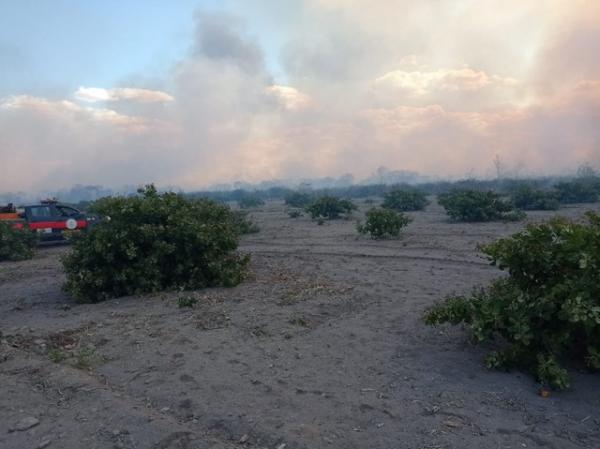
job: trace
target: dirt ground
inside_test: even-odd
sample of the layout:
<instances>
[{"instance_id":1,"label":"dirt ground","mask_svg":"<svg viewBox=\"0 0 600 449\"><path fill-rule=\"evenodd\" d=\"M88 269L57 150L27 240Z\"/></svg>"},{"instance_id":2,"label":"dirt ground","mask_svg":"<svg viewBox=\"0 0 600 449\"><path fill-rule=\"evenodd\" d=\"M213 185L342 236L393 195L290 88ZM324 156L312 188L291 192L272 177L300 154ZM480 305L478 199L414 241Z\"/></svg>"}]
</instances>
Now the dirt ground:
<instances>
[{"instance_id":1,"label":"dirt ground","mask_svg":"<svg viewBox=\"0 0 600 449\"><path fill-rule=\"evenodd\" d=\"M60 289L63 279L59 257L69 249L65 246L43 247L32 261L0 263L0 449L52 448L68 449L121 448L187 449L221 448L412 448L600 448L600 376L572 371L572 389L546 398L538 396L536 383L528 374L487 371L481 363L487 348L473 347L460 327L427 328L420 320L425 309L450 293L465 293L501 274L476 252L476 244L519 231L521 223L451 224L436 204L416 214L400 240L374 241L357 235L354 220L340 220L320 226L306 218L290 219L281 203L270 203L253 214L262 231L244 238L240 250L252 254L252 278L236 288L122 298L95 305L77 305ZM195 308L178 308L177 297L191 295L199 299ZM576 218L592 206L561 209L560 214ZM544 220L555 213L530 213L528 221Z\"/></svg>"}]
</instances>

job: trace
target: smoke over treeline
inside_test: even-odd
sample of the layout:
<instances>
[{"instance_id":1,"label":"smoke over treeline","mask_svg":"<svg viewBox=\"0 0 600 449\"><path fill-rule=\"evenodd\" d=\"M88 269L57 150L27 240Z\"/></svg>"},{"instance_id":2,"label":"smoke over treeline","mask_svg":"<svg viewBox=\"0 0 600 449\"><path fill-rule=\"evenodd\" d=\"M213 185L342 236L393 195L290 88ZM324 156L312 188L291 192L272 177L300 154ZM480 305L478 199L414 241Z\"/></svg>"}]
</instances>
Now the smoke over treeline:
<instances>
[{"instance_id":1,"label":"smoke over treeline","mask_svg":"<svg viewBox=\"0 0 600 449\"><path fill-rule=\"evenodd\" d=\"M600 163L600 2L587 0L509 0L502 2L459 0L453 2L392 0L365 3L361 0L310 0L284 3L295 7L273 7L274 2L253 0L228 2L218 10L200 10L189 16L191 32L186 53L151 78L144 72L123 75L115 85L93 86L70 85L46 95L25 86L0 98L0 191L44 190L78 184L121 186L155 180L158 185L177 185L189 191L220 182L246 181L255 184L268 179L322 178L332 174L354 173L361 181L380 166L399 167L433 176L457 178L465 173L486 177L495 154L507 165L536 173L560 173L583 162ZM267 34L272 27L280 34Z\"/></svg>"},{"instance_id":2,"label":"smoke over treeline","mask_svg":"<svg viewBox=\"0 0 600 449\"><path fill-rule=\"evenodd\" d=\"M306 179L294 181L264 181L256 184L239 182L231 184L218 184L204 190L186 190L172 186L162 186L159 190L180 192L191 197L203 197L222 202L238 202L246 197L251 196L266 200L283 200L290 192L299 191L308 192L314 195L326 194L350 198L361 198L381 196L397 186L416 188L428 194L438 194L454 189L492 190L502 193L508 193L524 185L543 190L551 190L561 183L570 182L589 184L600 193L600 172L589 165L582 165L574 173L552 176L502 176L499 170L498 176L485 179L468 177L452 180L441 180L421 175L415 172L390 170L381 167L369 177L358 181L352 175L348 174L337 178L333 177ZM94 185L76 185L70 188L56 191L26 192L14 192L0 193L0 204L9 202L21 204L47 198L54 198L66 203L85 205L102 197L118 195L134 195L140 186L127 186L117 189Z\"/></svg>"}]
</instances>

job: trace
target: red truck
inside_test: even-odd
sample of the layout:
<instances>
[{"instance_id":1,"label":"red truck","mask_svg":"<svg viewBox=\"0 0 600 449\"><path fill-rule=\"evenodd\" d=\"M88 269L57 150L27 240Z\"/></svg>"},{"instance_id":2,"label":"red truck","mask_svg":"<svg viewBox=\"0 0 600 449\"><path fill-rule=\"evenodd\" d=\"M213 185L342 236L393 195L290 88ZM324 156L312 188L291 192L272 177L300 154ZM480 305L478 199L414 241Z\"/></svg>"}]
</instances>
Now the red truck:
<instances>
[{"instance_id":1,"label":"red truck","mask_svg":"<svg viewBox=\"0 0 600 449\"><path fill-rule=\"evenodd\" d=\"M84 213L70 206L65 205L53 200L41 201L41 204L14 207L11 203L4 207L0 207L0 221L11 224L13 228L20 229L28 229L33 232L37 232L43 241L60 240L64 239L63 231L86 230L95 222L95 217L89 217Z\"/></svg>"}]
</instances>

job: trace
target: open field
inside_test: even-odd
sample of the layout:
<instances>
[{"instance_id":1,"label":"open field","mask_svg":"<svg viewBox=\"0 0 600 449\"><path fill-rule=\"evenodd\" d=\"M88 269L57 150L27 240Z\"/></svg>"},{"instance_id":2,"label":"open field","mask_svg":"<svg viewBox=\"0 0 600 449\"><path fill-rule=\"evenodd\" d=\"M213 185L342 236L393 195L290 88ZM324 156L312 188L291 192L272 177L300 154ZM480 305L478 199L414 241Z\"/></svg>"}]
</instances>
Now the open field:
<instances>
[{"instance_id":1,"label":"open field","mask_svg":"<svg viewBox=\"0 0 600 449\"><path fill-rule=\"evenodd\" d=\"M529 374L489 372L481 364L486 348L472 346L461 328L430 328L420 321L424 310L450 293L465 293L501 274L476 252L476 245L518 231L524 223L449 223L442 209L434 203L423 212L409 213L414 219L399 240L375 241L357 235L354 221L337 220L319 226L308 218L289 219L281 203L270 203L252 214L262 232L244 237L240 250L252 254L252 277L237 288L191 292L199 301L194 308L178 308L178 292L117 299L94 305L75 305L60 288L63 278L59 257L69 249L65 246L44 247L32 261L0 263L0 448L141 448L171 449L180 448L373 448L557 448L600 448L600 376L573 372L573 389L541 399ZM556 212L530 212L527 221L540 221L557 214L577 219L588 209L600 211L599 204L569 207ZM20 423L29 430L16 430L20 421L30 416L37 421ZM359 218L368 206L361 204Z\"/></svg>"}]
</instances>

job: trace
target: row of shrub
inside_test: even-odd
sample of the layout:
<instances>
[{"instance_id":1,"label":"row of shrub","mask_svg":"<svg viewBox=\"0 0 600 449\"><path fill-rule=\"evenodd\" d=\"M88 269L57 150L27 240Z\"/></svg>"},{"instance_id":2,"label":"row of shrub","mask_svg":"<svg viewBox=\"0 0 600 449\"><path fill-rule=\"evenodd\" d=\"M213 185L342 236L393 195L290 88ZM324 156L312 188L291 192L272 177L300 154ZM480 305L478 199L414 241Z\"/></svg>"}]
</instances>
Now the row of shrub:
<instances>
[{"instance_id":1,"label":"row of shrub","mask_svg":"<svg viewBox=\"0 0 600 449\"><path fill-rule=\"evenodd\" d=\"M512 203L504 200L497 194L493 192L465 191L456 191L439 195L438 201L445 209L450 218L457 221L478 222L498 220L513 221L522 219L525 215L522 211L516 210ZM428 203L426 196L422 191L412 190L395 190L386 194L381 208L373 208L366 212L366 223L357 225L359 232L370 235L375 238L395 237L399 235L400 230L410 222L409 218L403 215L403 212L423 209ZM312 219L318 219L321 224L323 219L331 220L347 216L357 209L356 205L349 200L328 196L324 196L314 200L304 207L305 212L309 213ZM298 210L289 211L290 217L295 218L301 214Z\"/></svg>"},{"instance_id":2,"label":"row of shrub","mask_svg":"<svg viewBox=\"0 0 600 449\"><path fill-rule=\"evenodd\" d=\"M439 203L444 207L451 218L456 220L463 221L516 220L524 217L517 210L529 211L534 210L558 210L561 203L568 203L573 201L586 202L583 200L594 201L598 198L575 183L562 183L558 191L547 191L536 189L528 185L522 185L515 189L506 200L504 196L492 191L486 191L462 189L456 189L438 195ZM394 189L384 195L382 207L399 212L423 210L429 203L425 192L412 188L407 189ZM286 205L296 208L309 208L314 218L319 216L319 210L330 208L333 196L323 196L315 199L307 193L299 192L294 192L285 197ZM336 212L336 217L351 210L350 202L345 204L349 210ZM323 217L329 218L326 213Z\"/></svg>"},{"instance_id":3,"label":"row of shrub","mask_svg":"<svg viewBox=\"0 0 600 449\"><path fill-rule=\"evenodd\" d=\"M466 221L519 220L525 215L518 210L556 210L561 197L563 201L575 198L587 190L564 183L560 186L562 197L555 193L536 190L526 185L520 187L513 194L512 201L505 200L498 194L490 191L458 190L438 195L438 200L453 220ZM357 208L351 201L330 196L323 196L316 198L305 192L288 192L285 201L290 206L301 208L316 220L335 219L349 214ZM0 229L0 259L20 259L31 257L36 241L35 236L26 231L12 230L4 223ZM383 209L398 212L422 210L428 203L425 193L413 188L408 189L393 189L385 194L382 205ZM88 209L100 214L107 214L120 204L139 201L140 197L112 197L101 199L89 205ZM232 212L222 206L231 216L231 220L238 234L257 232L258 228L248 220L246 211ZM242 209L260 206L264 203L259 197L245 195L239 197L239 204ZM216 207L216 203L203 198L195 199L186 198L182 195L176 195L181 201L186 201L192 204L210 204ZM289 216L296 217L302 213L298 210L292 210ZM382 217L384 213L379 211L370 215ZM385 235L397 235L394 231ZM369 229L367 224L360 229ZM175 195L171 192L163 195ZM154 194L161 197L154 189ZM398 221L405 220L399 216ZM393 216L387 213L388 218Z\"/></svg>"},{"instance_id":4,"label":"row of shrub","mask_svg":"<svg viewBox=\"0 0 600 449\"><path fill-rule=\"evenodd\" d=\"M492 219L498 219L500 214L509 212L513 209L528 211L535 210L558 210L561 204L584 203L597 202L600 196L600 181L596 183L593 179L557 183L553 190L544 190L527 183L516 184L505 196L492 190L466 189L455 188L439 194L440 204L450 205L453 200L462 196L464 201L470 201L478 204L489 203L498 203L490 207L498 210L496 216L488 214ZM426 192L413 188L407 187L405 188L394 188L383 195L382 207L400 212L423 210L429 204ZM328 195L314 196L307 192L294 191L287 194L284 199L286 205L295 208L304 208L321 198L331 198L336 196ZM469 220L467 213L463 219L459 214L452 218ZM474 218L474 221L484 221L486 217ZM507 196L507 201L502 200Z\"/></svg>"},{"instance_id":5,"label":"row of shrub","mask_svg":"<svg viewBox=\"0 0 600 449\"><path fill-rule=\"evenodd\" d=\"M424 207L423 203L419 201L420 198L411 191L404 195L404 191L396 191L387 198L383 208L373 208L367 211L365 223L358 223L357 228L360 233L367 234L376 239L399 237L401 229L410 223L410 219L400 212ZM287 205L304 206L304 211L310 215L312 219L317 219L321 225L324 219L331 220L349 215L358 208L351 200L328 196L324 196L314 199L298 194L286 199ZM301 213L296 209L289 212L290 217L297 218ZM422 199L427 202L423 194ZM421 193L414 190L415 194Z\"/></svg>"},{"instance_id":6,"label":"row of shrub","mask_svg":"<svg viewBox=\"0 0 600 449\"><path fill-rule=\"evenodd\" d=\"M425 323L432 325L446 323L467 325L474 343L503 339L502 349L490 352L484 361L489 368L506 370L516 368L531 371L544 388L565 389L571 384L565 364L581 363L593 370L600 370L600 246L600 216L588 213L588 224L574 223L558 217L545 224L527 226L526 230L481 248L493 264L508 272L510 276L493 281L489 286L476 290L472 295L450 297L425 313ZM463 221L516 220L525 216L519 209L530 210L538 209L553 210L558 209L558 200L554 194L523 187L515 193L510 203L494 192L462 190L440 195L439 202L453 219ZM416 195L414 191L397 191L386 195L382 208L373 208L366 212L366 223L357 225L359 231L378 239L397 236L410 221L401 211L422 209L426 203L426 197ZM331 207L337 200L329 197L307 207L314 211L317 205ZM324 212L318 216L331 218L339 215ZM345 204L340 210L346 212L356 209Z\"/></svg>"},{"instance_id":7,"label":"row of shrub","mask_svg":"<svg viewBox=\"0 0 600 449\"><path fill-rule=\"evenodd\" d=\"M537 188L529 184L523 184L516 187L510 192L510 197L517 208L525 210L557 210L561 204L590 203L597 202L600 198L600 179L593 178L583 179L565 182L559 182L550 189L545 190Z\"/></svg>"},{"instance_id":8,"label":"row of shrub","mask_svg":"<svg viewBox=\"0 0 600 449\"><path fill-rule=\"evenodd\" d=\"M490 191L484 192L469 190L461 190L438 195L438 201L445 209L450 218L457 221L467 221L476 222L498 220L507 220L512 221L524 218L524 213L515 209L512 203L503 199L496 193ZM348 215L358 208L351 200L329 196L324 196L312 200L304 207L304 211L310 214L313 219L334 219ZM414 189L404 190L396 189L385 195L381 208L390 212L399 213L424 209L428 202L426 195L422 192ZM287 204L305 204L306 197L301 203L291 201ZM297 213L290 212L290 216L297 217Z\"/></svg>"},{"instance_id":9,"label":"row of shrub","mask_svg":"<svg viewBox=\"0 0 600 449\"><path fill-rule=\"evenodd\" d=\"M504 178L485 180L472 178L455 181L438 181L426 182L418 184L418 189L428 195L436 195L454 190L461 190L494 191L506 196L510 196L517 190L524 186L543 192L550 192L557 197L560 202L565 204L576 203L597 202L600 198L600 174L592 168L583 166L575 177L547 177L527 179ZM280 186L273 186L266 188L254 190L237 189L225 191L207 191L188 193L188 197L205 197L221 202L233 202L244 203L249 198L257 198L262 201L283 199L292 207L302 207L315 198L322 196L331 196L355 199L373 197L382 197L393 190L410 190L415 187L405 183L387 184L348 185L340 187L320 188L313 188L308 184L304 185L300 191ZM287 198L291 199L299 193L305 197L304 204L298 203L294 204L288 203ZM307 202L306 197L310 198Z\"/></svg>"},{"instance_id":10,"label":"row of shrub","mask_svg":"<svg viewBox=\"0 0 600 449\"><path fill-rule=\"evenodd\" d=\"M556 218L547 223L527 226L524 231L481 248L493 264L509 274L466 296L453 296L429 310L425 316L426 323L432 325L447 323L466 325L475 342L496 341L502 349L489 353L486 359L487 367L502 369L518 368L530 370L544 386L560 389L570 386L566 366L571 362L581 363L596 371L600 367L600 216L589 212L587 223L578 223ZM228 207L207 199L191 199L176 193L159 193L150 185L135 196L103 198L92 205L89 209L105 218L88 233L73 236L73 248L62 260L66 275L65 290L80 302L96 302L115 297L153 292L169 289L195 289L214 286L234 286L246 277L249 258L237 252L240 234L257 231L245 211L234 212ZM510 220L521 218L523 213L495 192L462 190L439 195L439 201L452 219L469 221ZM365 222L358 225L358 231L378 239L397 236L410 221L403 211L422 209L428 202L423 194L411 190L388 192L381 206L367 210ZM36 242L35 235L0 223L0 260L30 257ZM296 198L313 219L334 219L349 215L357 208L350 200L325 196L316 199ZM525 210L532 199L544 203L548 198L523 190L521 207Z\"/></svg>"},{"instance_id":11,"label":"row of shrub","mask_svg":"<svg viewBox=\"0 0 600 449\"><path fill-rule=\"evenodd\" d=\"M463 190L454 190L438 195L439 203L445 207L450 216L454 219L465 221L483 221L501 219L515 220L524 216L515 211L551 210L558 210L562 203L570 203L572 199L577 198L577 202L586 202L583 197L579 197L572 193L568 194L564 192L572 192L570 189L580 192L579 188L570 185L563 190L549 191L537 189L527 185L520 186L514 190L506 197L493 191ZM588 196L587 200L592 203L597 198Z\"/></svg>"}]
</instances>

